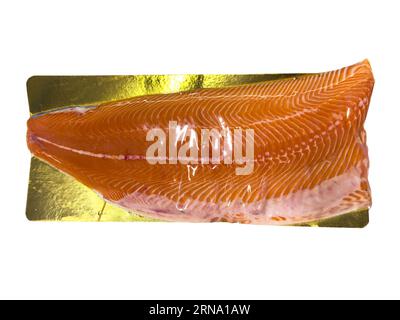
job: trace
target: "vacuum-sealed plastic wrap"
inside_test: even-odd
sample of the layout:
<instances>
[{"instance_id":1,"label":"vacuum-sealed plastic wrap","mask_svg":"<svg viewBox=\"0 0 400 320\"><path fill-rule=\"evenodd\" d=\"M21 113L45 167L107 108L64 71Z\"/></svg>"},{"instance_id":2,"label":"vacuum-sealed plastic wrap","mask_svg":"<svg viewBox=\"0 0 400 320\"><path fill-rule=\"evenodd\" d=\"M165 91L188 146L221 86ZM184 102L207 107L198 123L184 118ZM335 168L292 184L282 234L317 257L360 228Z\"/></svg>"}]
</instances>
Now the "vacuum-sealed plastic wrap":
<instances>
[{"instance_id":1,"label":"vacuum-sealed plastic wrap","mask_svg":"<svg viewBox=\"0 0 400 320\"><path fill-rule=\"evenodd\" d=\"M94 220L99 210L105 214L105 206L120 210L113 220L130 220L122 216L128 212L133 216L165 221L210 222L220 221L259 224L300 225L362 226L367 223L371 198L368 180L368 155L364 125L374 83L372 72L368 60L336 71L318 74L249 76L216 75L103 77L33 77L28 82L28 91L32 115L28 122L27 143L33 156L27 214L31 220L56 220L76 216L78 220ZM66 201L62 193L68 193L70 198Z\"/></svg>"}]
</instances>

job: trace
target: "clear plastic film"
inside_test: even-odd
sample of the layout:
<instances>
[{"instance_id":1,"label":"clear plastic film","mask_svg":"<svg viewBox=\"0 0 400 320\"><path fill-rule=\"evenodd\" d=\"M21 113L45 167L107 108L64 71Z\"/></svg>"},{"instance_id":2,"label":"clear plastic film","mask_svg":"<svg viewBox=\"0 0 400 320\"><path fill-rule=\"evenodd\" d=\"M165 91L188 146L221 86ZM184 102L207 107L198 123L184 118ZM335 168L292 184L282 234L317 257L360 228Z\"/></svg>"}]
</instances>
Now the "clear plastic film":
<instances>
[{"instance_id":1,"label":"clear plastic film","mask_svg":"<svg viewBox=\"0 0 400 320\"><path fill-rule=\"evenodd\" d=\"M361 227L367 224L371 198L368 180L368 155L364 126L374 82L369 62L364 61L355 65L335 71L318 74L264 75L202 75L71 77L33 77L28 80L28 92L31 114L28 124L27 142L32 156L27 215L30 220L232 222L260 224Z\"/></svg>"}]
</instances>

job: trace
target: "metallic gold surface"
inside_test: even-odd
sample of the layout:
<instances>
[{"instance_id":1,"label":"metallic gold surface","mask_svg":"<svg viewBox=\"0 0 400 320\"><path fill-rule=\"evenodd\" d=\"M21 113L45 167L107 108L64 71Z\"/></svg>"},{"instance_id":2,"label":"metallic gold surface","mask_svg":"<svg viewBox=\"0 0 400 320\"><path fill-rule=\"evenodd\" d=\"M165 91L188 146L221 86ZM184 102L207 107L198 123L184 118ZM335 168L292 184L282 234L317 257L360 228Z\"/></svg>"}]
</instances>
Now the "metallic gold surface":
<instances>
[{"instance_id":1,"label":"metallic gold surface","mask_svg":"<svg viewBox=\"0 0 400 320\"><path fill-rule=\"evenodd\" d=\"M102 102L123 99L143 95L161 93L169 93L211 87L220 87L293 77L304 76L299 74L259 74L255 75L150 75L128 76L35 76L30 78L27 83L29 105L31 115L53 109L74 106L85 106L96 105ZM55 221L155 221L155 220L142 217L139 213L130 213L113 205L104 202L97 194L75 180L35 158L32 157L26 215L29 220ZM361 212L355 212L321 221L304 224L301 226L340 227L364 227L368 222L368 210Z\"/></svg>"}]
</instances>

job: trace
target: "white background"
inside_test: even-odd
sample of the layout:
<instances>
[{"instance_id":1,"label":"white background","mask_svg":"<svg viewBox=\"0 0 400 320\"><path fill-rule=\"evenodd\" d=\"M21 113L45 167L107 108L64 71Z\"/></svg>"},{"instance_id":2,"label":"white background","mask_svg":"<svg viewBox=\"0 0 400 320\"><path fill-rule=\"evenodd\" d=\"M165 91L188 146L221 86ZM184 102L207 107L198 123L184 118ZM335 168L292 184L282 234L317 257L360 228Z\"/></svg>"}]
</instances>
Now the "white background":
<instances>
[{"instance_id":1,"label":"white background","mask_svg":"<svg viewBox=\"0 0 400 320\"><path fill-rule=\"evenodd\" d=\"M0 298L324 298L400 298L400 212L399 141L400 119L399 92L400 88L399 11L398 1L163 1L35 1L3 1L0 5L0 85L1 121ZM25 220L25 210L30 156L25 143L26 121L29 115L25 84L30 75L181 73L269 73L326 71L355 63L365 58L369 58L375 74L376 82L366 126L371 160L370 178L374 202L369 226L363 229L286 228L224 224L94 223L32 223Z\"/></svg>"}]
</instances>

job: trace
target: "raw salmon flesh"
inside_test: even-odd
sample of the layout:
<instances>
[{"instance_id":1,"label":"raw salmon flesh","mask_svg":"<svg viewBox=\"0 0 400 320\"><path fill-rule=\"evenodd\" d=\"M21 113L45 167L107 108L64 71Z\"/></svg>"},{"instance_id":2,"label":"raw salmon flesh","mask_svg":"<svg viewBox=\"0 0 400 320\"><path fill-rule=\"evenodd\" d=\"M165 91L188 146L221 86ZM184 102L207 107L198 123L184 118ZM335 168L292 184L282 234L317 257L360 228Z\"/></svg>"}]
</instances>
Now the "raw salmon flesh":
<instances>
[{"instance_id":1,"label":"raw salmon flesh","mask_svg":"<svg viewBox=\"0 0 400 320\"><path fill-rule=\"evenodd\" d=\"M318 220L370 208L371 202L368 174L369 161L364 126L374 83L370 64L366 61L335 71L238 86L205 89L167 94L157 94L103 103L93 107L71 107L34 115L28 121L27 141L31 154L76 179L96 192L108 202L146 216L169 221L211 222L218 221L263 224L295 224Z\"/></svg>"}]
</instances>

